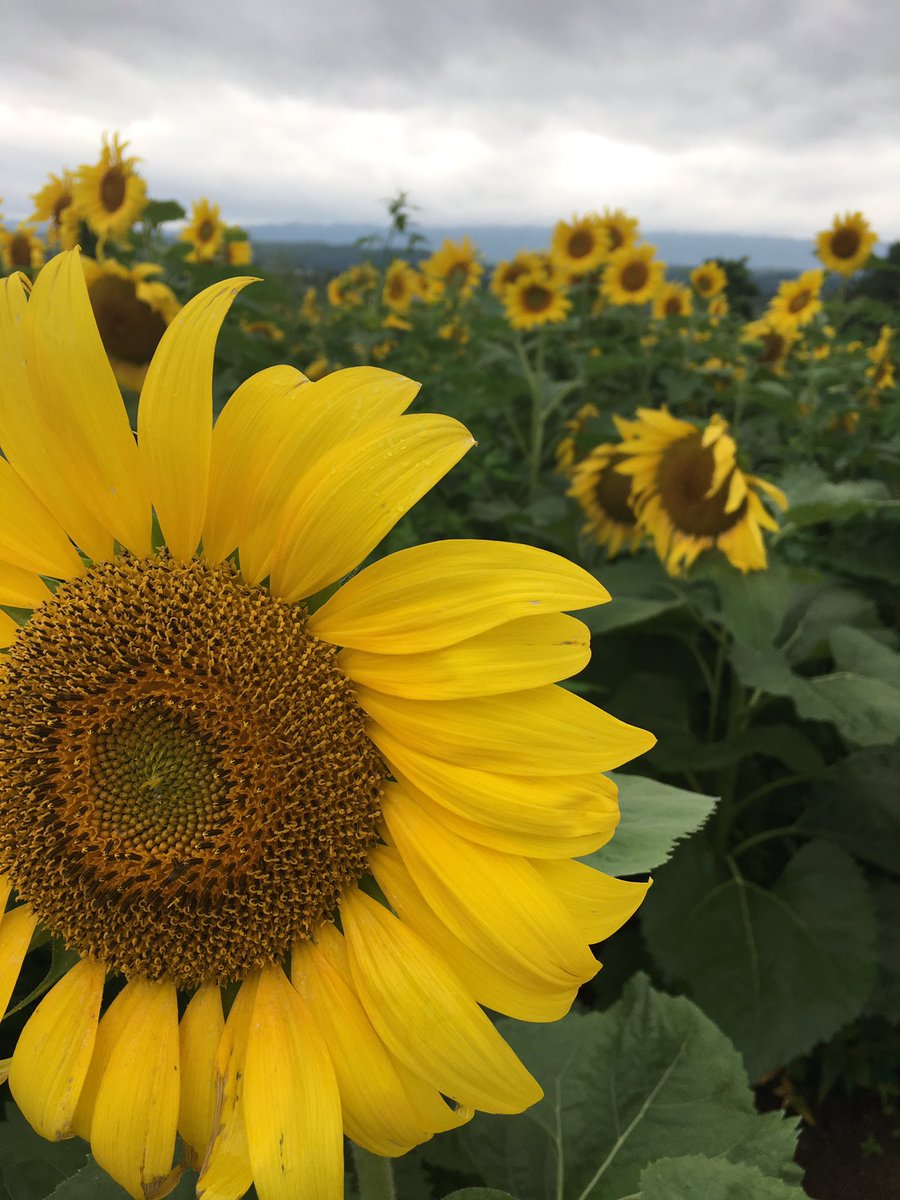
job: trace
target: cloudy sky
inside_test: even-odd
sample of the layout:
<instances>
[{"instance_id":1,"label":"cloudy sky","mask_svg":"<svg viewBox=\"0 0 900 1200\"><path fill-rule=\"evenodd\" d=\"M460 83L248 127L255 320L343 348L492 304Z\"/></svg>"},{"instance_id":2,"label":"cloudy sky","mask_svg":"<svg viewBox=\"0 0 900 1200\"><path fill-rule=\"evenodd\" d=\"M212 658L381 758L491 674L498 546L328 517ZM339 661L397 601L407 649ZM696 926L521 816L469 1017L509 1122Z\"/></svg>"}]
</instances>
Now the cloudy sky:
<instances>
[{"instance_id":1,"label":"cloudy sky","mask_svg":"<svg viewBox=\"0 0 900 1200\"><path fill-rule=\"evenodd\" d=\"M863 209L885 241L900 238L900 4L895 0L425 0L226 0L200 5L171 0L31 0L4 14L5 63L0 84L0 191L7 216L25 215L47 172L97 159L102 131L120 130L142 160L152 195L189 201L203 194L221 202L226 218L240 222L379 220L387 197L404 187L427 223L541 223L603 205L628 207L651 229L711 230L808 236L841 209Z\"/></svg>"}]
</instances>

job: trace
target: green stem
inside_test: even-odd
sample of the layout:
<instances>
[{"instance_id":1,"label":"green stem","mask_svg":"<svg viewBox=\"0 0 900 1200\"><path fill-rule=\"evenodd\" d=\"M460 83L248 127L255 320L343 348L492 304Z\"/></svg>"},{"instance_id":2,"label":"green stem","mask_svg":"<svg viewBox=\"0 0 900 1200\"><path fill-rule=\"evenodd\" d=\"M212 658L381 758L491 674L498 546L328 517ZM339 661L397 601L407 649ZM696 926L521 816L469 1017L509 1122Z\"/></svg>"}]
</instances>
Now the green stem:
<instances>
[{"instance_id":1,"label":"green stem","mask_svg":"<svg viewBox=\"0 0 900 1200\"><path fill-rule=\"evenodd\" d=\"M359 1200L397 1200L393 1177L392 1160L378 1156L351 1142L353 1157L359 1188Z\"/></svg>"},{"instance_id":2,"label":"green stem","mask_svg":"<svg viewBox=\"0 0 900 1200\"><path fill-rule=\"evenodd\" d=\"M734 859L754 846L758 845L770 840L797 835L803 835L815 832L794 824L773 829L765 830L744 840L730 852Z\"/></svg>"},{"instance_id":3,"label":"green stem","mask_svg":"<svg viewBox=\"0 0 900 1200\"><path fill-rule=\"evenodd\" d=\"M797 773L780 777L752 791L743 797L734 805L733 814L735 818L748 807L760 800L786 787L805 782L810 778L807 774Z\"/></svg>"}]
</instances>

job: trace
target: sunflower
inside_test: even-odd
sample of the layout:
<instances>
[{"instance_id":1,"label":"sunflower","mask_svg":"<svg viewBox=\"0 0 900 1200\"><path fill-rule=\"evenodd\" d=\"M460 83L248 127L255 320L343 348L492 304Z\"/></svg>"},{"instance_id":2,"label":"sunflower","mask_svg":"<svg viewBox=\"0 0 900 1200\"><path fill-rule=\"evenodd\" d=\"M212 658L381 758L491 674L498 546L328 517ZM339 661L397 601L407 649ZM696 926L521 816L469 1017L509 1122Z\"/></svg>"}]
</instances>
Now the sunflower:
<instances>
[{"instance_id":1,"label":"sunflower","mask_svg":"<svg viewBox=\"0 0 900 1200\"><path fill-rule=\"evenodd\" d=\"M196 263L213 261L225 238L226 227L220 216L220 205L213 205L205 198L201 198L193 204L189 223L179 235L181 241L189 243L192 248L187 257L187 261Z\"/></svg>"},{"instance_id":2,"label":"sunflower","mask_svg":"<svg viewBox=\"0 0 900 1200\"><path fill-rule=\"evenodd\" d=\"M592 402L587 402L579 407L573 416L564 422L565 434L557 445L555 452L556 470L562 474L569 474L574 466L578 458L578 440L589 420L600 415L600 409Z\"/></svg>"},{"instance_id":3,"label":"sunflower","mask_svg":"<svg viewBox=\"0 0 900 1200\"><path fill-rule=\"evenodd\" d=\"M802 273L797 279L782 282L770 303L767 315L773 324L787 334L796 333L804 326L808 324L817 313L822 311L821 290L824 280L824 271L820 269L813 269Z\"/></svg>"},{"instance_id":4,"label":"sunflower","mask_svg":"<svg viewBox=\"0 0 900 1200\"><path fill-rule=\"evenodd\" d=\"M571 222L559 221L554 229L551 242L550 257L555 267L571 279L585 275L600 265L608 256L611 248L609 232L596 214L588 214L583 217L573 217Z\"/></svg>"},{"instance_id":5,"label":"sunflower","mask_svg":"<svg viewBox=\"0 0 900 1200\"><path fill-rule=\"evenodd\" d=\"M139 393L154 354L163 334L181 307L175 295L168 286L152 278L163 270L156 264L142 263L129 268L112 259L105 259L101 264L84 256L82 262L91 306L103 345L117 380L122 387Z\"/></svg>"},{"instance_id":6,"label":"sunflower","mask_svg":"<svg viewBox=\"0 0 900 1200\"><path fill-rule=\"evenodd\" d=\"M450 417L403 414L418 390L412 381L372 367L338 372L315 384L289 366L266 369L239 386L212 427L212 371L217 331L246 278L215 284L188 303L164 333L142 388L135 440L97 331L77 254L61 254L38 276L30 301L16 274L0 287L0 387L7 508L0 587L4 655L0 663L0 876L16 903L0 919L0 1007L5 1009L34 931L46 929L78 957L26 1021L8 1069L11 1093L28 1121L46 1138L87 1137L96 1161L136 1198L163 1196L177 1180L176 1133L201 1172L202 1194L239 1197L254 1183L261 1200L338 1200L343 1182L342 1131L373 1153L392 1156L468 1119L473 1111L520 1112L541 1092L479 1005L530 1021L556 1020L599 966L589 950L634 912L649 885L614 880L573 861L609 839L618 818L614 787L602 774L648 749L654 738L605 714L557 683L588 661L588 629L564 613L609 599L592 575L548 552L516 544L455 540L409 547L351 574L396 523L474 444L467 430Z\"/></svg>"},{"instance_id":7,"label":"sunflower","mask_svg":"<svg viewBox=\"0 0 900 1200\"><path fill-rule=\"evenodd\" d=\"M38 270L44 263L45 253L45 244L34 232L33 226L21 222L13 232L0 227L0 257L7 272Z\"/></svg>"},{"instance_id":8,"label":"sunflower","mask_svg":"<svg viewBox=\"0 0 900 1200\"><path fill-rule=\"evenodd\" d=\"M253 254L252 245L249 239L245 237L226 241L225 246L225 261L228 266L243 266L248 265L252 262Z\"/></svg>"},{"instance_id":9,"label":"sunflower","mask_svg":"<svg viewBox=\"0 0 900 1200\"><path fill-rule=\"evenodd\" d=\"M690 272L690 279L694 289L699 296L705 299L710 300L724 292L727 286L727 276L722 267L716 261L708 260Z\"/></svg>"},{"instance_id":10,"label":"sunflower","mask_svg":"<svg viewBox=\"0 0 900 1200\"><path fill-rule=\"evenodd\" d=\"M72 209L73 192L75 179L70 171L64 170L61 176L51 174L45 186L32 196L34 207L30 220L47 222L46 236L49 246L60 245L62 249L73 249L78 228L78 220Z\"/></svg>"},{"instance_id":11,"label":"sunflower","mask_svg":"<svg viewBox=\"0 0 900 1200\"><path fill-rule=\"evenodd\" d=\"M448 291L462 299L467 299L476 290L484 270L478 259L477 249L467 235L460 243L445 239L440 250L436 251L422 263L422 271L441 286L441 291Z\"/></svg>"},{"instance_id":12,"label":"sunflower","mask_svg":"<svg viewBox=\"0 0 900 1200\"><path fill-rule=\"evenodd\" d=\"M524 251L519 251L512 260L503 260L498 263L492 275L489 290L499 298L503 298L506 288L524 274L535 273L552 274L552 266L547 256L538 252Z\"/></svg>"},{"instance_id":13,"label":"sunflower","mask_svg":"<svg viewBox=\"0 0 900 1200\"><path fill-rule=\"evenodd\" d=\"M878 239L877 235L860 212L852 213L848 212L842 217L836 214L831 228L818 233L816 239L816 253L826 267L846 276L852 275L866 264Z\"/></svg>"},{"instance_id":14,"label":"sunflower","mask_svg":"<svg viewBox=\"0 0 900 1200\"><path fill-rule=\"evenodd\" d=\"M672 317L687 317L691 315L692 309L691 291L683 285L675 282L670 282L662 285L653 297L651 310L654 318L662 320Z\"/></svg>"},{"instance_id":15,"label":"sunflower","mask_svg":"<svg viewBox=\"0 0 900 1200\"><path fill-rule=\"evenodd\" d=\"M79 217L85 220L91 229L102 241L125 233L140 216L147 202L145 181L135 172L134 165L139 159L123 155L129 143L121 141L118 134L114 134L111 143L104 137L100 160L95 165L83 164L76 174L72 194L72 206Z\"/></svg>"},{"instance_id":16,"label":"sunflower","mask_svg":"<svg viewBox=\"0 0 900 1200\"><path fill-rule=\"evenodd\" d=\"M311 326L317 326L321 321L321 312L319 306L317 289L312 285L305 290L300 309L300 315L301 319Z\"/></svg>"},{"instance_id":17,"label":"sunflower","mask_svg":"<svg viewBox=\"0 0 900 1200\"><path fill-rule=\"evenodd\" d=\"M615 305L639 305L649 302L663 283L665 264L655 259L655 247L646 244L639 246L627 245L612 253L604 270L601 286L601 293Z\"/></svg>"},{"instance_id":18,"label":"sunflower","mask_svg":"<svg viewBox=\"0 0 900 1200\"><path fill-rule=\"evenodd\" d=\"M349 271L345 271L331 279L326 286L326 295L329 303L332 307L349 309L360 305L364 302L362 295L358 288L353 284Z\"/></svg>"},{"instance_id":19,"label":"sunflower","mask_svg":"<svg viewBox=\"0 0 900 1200\"><path fill-rule=\"evenodd\" d=\"M880 330L879 337L875 345L866 350L866 356L872 364L866 370L865 374L875 390L885 390L894 386L895 380L895 370L891 355L891 343L895 333L889 325L883 325Z\"/></svg>"},{"instance_id":20,"label":"sunflower","mask_svg":"<svg viewBox=\"0 0 900 1200\"><path fill-rule=\"evenodd\" d=\"M418 291L418 273L406 260L395 259L386 270L382 295L383 303L394 313L406 313Z\"/></svg>"},{"instance_id":21,"label":"sunflower","mask_svg":"<svg viewBox=\"0 0 900 1200\"><path fill-rule=\"evenodd\" d=\"M624 439L616 449L625 456L615 470L632 478L631 500L641 527L653 537L657 554L672 576L688 570L702 551L716 547L742 572L764 569L768 563L761 529L777 530L777 523L761 502L760 492L784 510L787 502L781 490L761 479L744 473L736 463L736 444L727 431L727 423L716 414L702 431L662 410L639 409L636 422L617 422Z\"/></svg>"},{"instance_id":22,"label":"sunflower","mask_svg":"<svg viewBox=\"0 0 900 1200\"><path fill-rule=\"evenodd\" d=\"M630 502L632 479L615 469L626 458L616 445L602 444L595 447L573 470L571 486L568 493L577 500L585 515L584 533L606 549L611 560L626 546L633 553L637 550L644 536Z\"/></svg>"},{"instance_id":23,"label":"sunflower","mask_svg":"<svg viewBox=\"0 0 900 1200\"><path fill-rule=\"evenodd\" d=\"M520 276L507 287L503 298L507 320L512 328L526 330L542 325L558 323L566 319L572 305L559 278L548 278L542 273L527 273Z\"/></svg>"},{"instance_id":24,"label":"sunflower","mask_svg":"<svg viewBox=\"0 0 900 1200\"><path fill-rule=\"evenodd\" d=\"M741 340L759 342L762 350L757 359L761 364L768 367L776 374L782 373L785 361L798 336L796 331L782 328L772 320L770 314L744 326Z\"/></svg>"},{"instance_id":25,"label":"sunflower","mask_svg":"<svg viewBox=\"0 0 900 1200\"><path fill-rule=\"evenodd\" d=\"M599 226L606 230L610 253L636 244L639 234L639 224L636 218L631 217L621 209L610 211L607 207L597 218Z\"/></svg>"}]
</instances>

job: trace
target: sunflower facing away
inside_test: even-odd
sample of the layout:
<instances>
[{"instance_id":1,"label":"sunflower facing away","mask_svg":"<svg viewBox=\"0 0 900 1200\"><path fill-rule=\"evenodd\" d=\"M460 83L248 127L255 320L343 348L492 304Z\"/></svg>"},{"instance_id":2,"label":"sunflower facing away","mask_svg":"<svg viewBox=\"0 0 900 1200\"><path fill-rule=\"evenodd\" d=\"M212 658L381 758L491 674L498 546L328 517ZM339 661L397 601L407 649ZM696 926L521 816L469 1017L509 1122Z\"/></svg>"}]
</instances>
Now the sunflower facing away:
<instances>
[{"instance_id":1,"label":"sunflower facing away","mask_svg":"<svg viewBox=\"0 0 900 1200\"><path fill-rule=\"evenodd\" d=\"M93 232L102 240L125 233L140 216L147 203L145 182L135 170L136 158L123 155L129 143L121 141L118 134L114 134L111 142L104 138L100 161L93 165L83 164L76 175L72 193L72 206L79 217L85 220Z\"/></svg>"},{"instance_id":2,"label":"sunflower facing away","mask_svg":"<svg viewBox=\"0 0 900 1200\"><path fill-rule=\"evenodd\" d=\"M633 913L649 885L614 880L571 860L606 842L618 820L614 786L601 774L647 750L654 741L556 684L588 661L588 630L565 612L609 599L592 575L548 552L514 544L451 540L401 550L345 579L394 525L473 445L468 431L451 417L405 414L418 385L375 367L338 371L315 385L290 366L268 368L240 385L212 427L211 369L218 330L245 278L213 285L185 306L165 331L142 388L135 440L92 316L81 266L75 253L59 255L38 277L30 300L18 275L0 288L0 482L7 518L0 533L0 596L4 653L0 663L0 878L13 903L0 921L0 1004L5 1009L35 928L49 930L80 958L44 997L22 1031L8 1071L12 1094L27 1119L45 1138L86 1137L99 1164L137 1198L161 1197L176 1183L176 1132L199 1170L201 1195L238 1198L254 1183L261 1200L335 1200L343 1189L342 1132L376 1154L394 1156L482 1111L512 1113L536 1102L541 1092L479 1005L532 1022L557 1020L598 966L589 949Z\"/></svg>"},{"instance_id":3,"label":"sunflower facing away","mask_svg":"<svg viewBox=\"0 0 900 1200\"><path fill-rule=\"evenodd\" d=\"M558 323L566 319L572 305L559 278L548 277L542 272L522 274L505 289L503 298L507 319L512 328L526 330L548 324Z\"/></svg>"},{"instance_id":4,"label":"sunflower facing away","mask_svg":"<svg viewBox=\"0 0 900 1200\"><path fill-rule=\"evenodd\" d=\"M737 464L735 440L727 433L727 423L716 414L702 430L663 411L639 408L636 421L616 421L624 440L616 449L625 456L615 470L632 478L631 500L641 525L653 538L658 556L672 576L687 570L704 550L716 547L741 571L764 569L768 563L761 529L776 530L778 524L759 499L762 492L783 510L787 503L783 493L768 482L743 472Z\"/></svg>"},{"instance_id":5,"label":"sunflower facing away","mask_svg":"<svg viewBox=\"0 0 900 1200\"><path fill-rule=\"evenodd\" d=\"M584 533L606 549L608 557L612 559L625 547L635 552L644 536L630 502L632 480L615 469L626 458L617 446L605 443L597 446L574 468L569 494L577 500L585 515Z\"/></svg>"},{"instance_id":6,"label":"sunflower facing away","mask_svg":"<svg viewBox=\"0 0 900 1200\"><path fill-rule=\"evenodd\" d=\"M71 172L65 169L60 177L51 173L46 184L32 196L34 207L30 220L47 222L46 236L49 245L54 246L58 245L63 249L72 249L76 243L79 222L72 209L73 192L75 180Z\"/></svg>"},{"instance_id":7,"label":"sunflower facing away","mask_svg":"<svg viewBox=\"0 0 900 1200\"><path fill-rule=\"evenodd\" d=\"M583 276L597 267L608 257L610 246L610 234L594 213L581 217L573 217L571 222L559 221L555 227L552 237L550 255L555 266L570 278Z\"/></svg>"},{"instance_id":8,"label":"sunflower facing away","mask_svg":"<svg viewBox=\"0 0 900 1200\"><path fill-rule=\"evenodd\" d=\"M602 277L601 294L615 305L641 305L649 302L663 283L665 264L655 259L655 247L646 244L639 246L625 246L613 253L609 258Z\"/></svg>"},{"instance_id":9,"label":"sunflower facing away","mask_svg":"<svg viewBox=\"0 0 900 1200\"><path fill-rule=\"evenodd\" d=\"M864 266L870 256L878 238L861 212L847 213L842 217L836 214L831 228L818 233L816 239L816 253L826 267L846 276L851 275Z\"/></svg>"},{"instance_id":10,"label":"sunflower facing away","mask_svg":"<svg viewBox=\"0 0 900 1200\"><path fill-rule=\"evenodd\" d=\"M205 198L201 198L192 205L190 221L179 235L180 240L188 243L192 248L186 259L191 262L209 262L213 260L223 243L226 231L226 225L221 219L219 205L213 205Z\"/></svg>"}]
</instances>

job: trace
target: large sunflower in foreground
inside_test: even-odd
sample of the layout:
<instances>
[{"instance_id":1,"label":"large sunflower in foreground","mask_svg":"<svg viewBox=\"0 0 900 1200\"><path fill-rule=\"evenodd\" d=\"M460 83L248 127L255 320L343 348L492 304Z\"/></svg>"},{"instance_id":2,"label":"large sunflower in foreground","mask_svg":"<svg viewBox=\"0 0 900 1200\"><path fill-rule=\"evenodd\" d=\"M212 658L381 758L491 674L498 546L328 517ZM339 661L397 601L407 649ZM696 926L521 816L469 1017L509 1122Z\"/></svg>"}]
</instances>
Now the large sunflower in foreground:
<instances>
[{"instance_id":1,"label":"large sunflower in foreground","mask_svg":"<svg viewBox=\"0 0 900 1200\"><path fill-rule=\"evenodd\" d=\"M626 458L616 445L605 443L595 447L572 471L572 482L568 493L577 500L585 515L584 533L606 549L608 557L612 560L625 546L634 553L644 538L644 531L639 525L630 501L632 479L615 469Z\"/></svg>"},{"instance_id":2,"label":"large sunflower in foreground","mask_svg":"<svg viewBox=\"0 0 900 1200\"><path fill-rule=\"evenodd\" d=\"M816 239L816 253L826 267L848 277L865 265L879 237L872 229L861 212L847 213L842 217L836 214L831 228L818 233Z\"/></svg>"},{"instance_id":3,"label":"large sunflower in foreground","mask_svg":"<svg viewBox=\"0 0 900 1200\"><path fill-rule=\"evenodd\" d=\"M615 305L637 305L644 304L651 300L664 281L665 264L655 259L655 247L646 244L639 246L624 246L610 255L602 276L601 293Z\"/></svg>"},{"instance_id":4,"label":"large sunflower in foreground","mask_svg":"<svg viewBox=\"0 0 900 1200\"><path fill-rule=\"evenodd\" d=\"M81 266L75 253L59 255L39 276L30 299L18 275L0 287L0 483L8 517L0 532L0 606L0 635L0 879L15 903L0 919L0 1007L5 1009L34 931L42 926L80 956L27 1020L10 1064L9 1087L26 1118L46 1138L87 1137L97 1161L137 1199L165 1195L177 1179L176 1132L199 1169L202 1195L239 1198L253 1182L261 1200L331 1200L342 1194L342 1132L376 1154L397 1155L480 1110L515 1113L539 1099L540 1090L478 1005L530 1021L555 1021L599 967L589 949L633 913L648 885L614 880L571 860L608 840L618 819L614 786L600 774L647 750L654 740L555 684L588 661L588 630L565 613L609 598L592 575L552 554L526 546L463 540L419 545L377 561L336 587L473 444L467 430L448 416L404 415L418 388L411 380L369 367L337 372L315 385L291 367L271 367L241 384L213 427L211 381L216 334L245 278L213 285L183 308L164 334L142 388L135 439L92 317Z\"/></svg>"},{"instance_id":5,"label":"large sunflower in foreground","mask_svg":"<svg viewBox=\"0 0 900 1200\"><path fill-rule=\"evenodd\" d=\"M632 477L631 501L641 526L653 537L657 554L673 576L689 568L704 550L716 547L741 571L764 569L768 563L761 530L777 530L777 523L762 503L760 492L784 510L787 500L778 488L741 470L736 461L736 446L725 421L715 415L703 430L664 411L639 408L636 421L616 421L624 440L616 449L625 456L616 466L617 472Z\"/></svg>"},{"instance_id":6,"label":"large sunflower in foreground","mask_svg":"<svg viewBox=\"0 0 900 1200\"><path fill-rule=\"evenodd\" d=\"M128 143L121 141L118 134L114 134L111 142L104 138L100 160L95 164L83 164L76 174L72 192L72 206L78 216L86 221L93 232L102 240L124 234L140 216L147 203L145 180L134 170L138 158L124 156Z\"/></svg>"}]
</instances>

